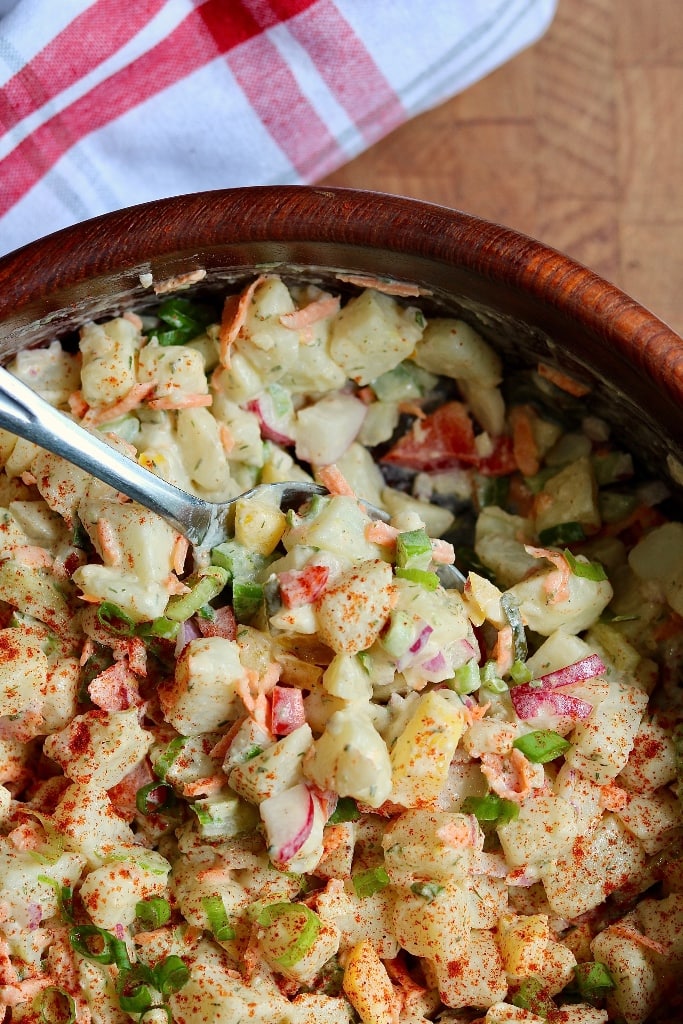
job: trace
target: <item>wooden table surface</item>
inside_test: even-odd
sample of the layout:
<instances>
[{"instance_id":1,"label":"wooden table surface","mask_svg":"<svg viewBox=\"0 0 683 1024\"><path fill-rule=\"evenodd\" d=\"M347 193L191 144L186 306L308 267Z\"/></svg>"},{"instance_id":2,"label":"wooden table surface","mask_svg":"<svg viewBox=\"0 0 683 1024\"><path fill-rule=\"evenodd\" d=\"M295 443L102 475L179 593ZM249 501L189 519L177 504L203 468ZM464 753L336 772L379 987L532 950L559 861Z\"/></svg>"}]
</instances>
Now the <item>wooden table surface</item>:
<instances>
[{"instance_id":1,"label":"wooden table surface","mask_svg":"<svg viewBox=\"0 0 683 1024\"><path fill-rule=\"evenodd\" d=\"M557 14L547 34L536 44L455 98L411 121L325 180L326 184L378 190L420 198L469 212L523 231L567 253L622 288L683 334L683 3L676 0L559 0Z\"/></svg>"}]
</instances>

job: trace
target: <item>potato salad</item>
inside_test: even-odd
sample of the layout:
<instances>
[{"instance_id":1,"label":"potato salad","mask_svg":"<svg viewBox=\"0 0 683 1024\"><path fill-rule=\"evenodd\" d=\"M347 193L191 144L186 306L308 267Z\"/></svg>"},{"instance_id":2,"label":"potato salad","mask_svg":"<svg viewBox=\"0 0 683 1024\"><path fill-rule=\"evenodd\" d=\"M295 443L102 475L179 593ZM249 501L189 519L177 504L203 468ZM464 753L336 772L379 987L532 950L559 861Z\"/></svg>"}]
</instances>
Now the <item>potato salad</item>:
<instances>
[{"instance_id":1,"label":"potato salad","mask_svg":"<svg viewBox=\"0 0 683 1024\"><path fill-rule=\"evenodd\" d=\"M596 410L586 385L554 364L506 371L493 345L464 320L429 313L417 290L383 281L342 278L334 290L263 274L222 295L167 286L143 309L83 325L78 336L16 355L9 369L59 409L156 474L207 501L226 501L260 484L315 479L328 491L290 512L263 493L236 501L234 536L212 548L193 549L169 523L55 455L0 430L0 1019L9 1024L368 1024L594 1024L669 1019L683 962L683 718L679 701L683 658L683 525L665 485L649 477ZM452 562L467 576L463 590L444 588L440 573Z\"/></svg>"}]
</instances>

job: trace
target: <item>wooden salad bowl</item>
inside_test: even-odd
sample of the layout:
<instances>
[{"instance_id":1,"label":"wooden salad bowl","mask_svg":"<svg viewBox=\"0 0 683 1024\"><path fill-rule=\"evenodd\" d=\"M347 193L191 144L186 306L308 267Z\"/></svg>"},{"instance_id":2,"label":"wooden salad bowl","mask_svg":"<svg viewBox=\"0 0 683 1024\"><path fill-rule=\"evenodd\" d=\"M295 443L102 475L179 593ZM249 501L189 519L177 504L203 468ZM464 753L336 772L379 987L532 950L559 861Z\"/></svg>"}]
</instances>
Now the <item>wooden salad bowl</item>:
<instances>
[{"instance_id":1,"label":"wooden salad bowl","mask_svg":"<svg viewBox=\"0 0 683 1024\"><path fill-rule=\"evenodd\" d=\"M338 276L376 276L416 284L424 310L460 315L472 322L513 364L552 363L591 386L585 401L587 411L610 419L629 448L654 464L677 487L683 487L683 341L655 315L590 270L557 251L515 231L462 212L402 197L354 190L293 186L269 186L206 192L156 201L98 217L35 241L0 260L0 359L73 330L86 320L150 303L156 298L144 275L151 275L155 283L183 274L206 271L206 276L194 287L219 289L268 268L288 278L295 276L330 283Z\"/></svg>"}]
</instances>

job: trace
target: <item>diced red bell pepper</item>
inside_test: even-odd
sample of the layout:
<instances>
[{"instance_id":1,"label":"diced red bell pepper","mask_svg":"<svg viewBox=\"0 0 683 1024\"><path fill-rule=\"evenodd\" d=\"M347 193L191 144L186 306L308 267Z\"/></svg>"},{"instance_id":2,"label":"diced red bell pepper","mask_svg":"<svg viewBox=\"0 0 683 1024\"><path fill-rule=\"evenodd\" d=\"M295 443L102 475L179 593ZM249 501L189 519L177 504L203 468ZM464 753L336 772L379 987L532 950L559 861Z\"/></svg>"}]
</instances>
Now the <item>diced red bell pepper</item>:
<instances>
[{"instance_id":1,"label":"diced red bell pepper","mask_svg":"<svg viewBox=\"0 0 683 1024\"><path fill-rule=\"evenodd\" d=\"M473 425L466 406L459 402L450 402L440 407L434 412L420 420L416 419L409 431L381 458L382 462L420 471L432 471L454 468L462 463L473 464L479 459L475 446Z\"/></svg>"},{"instance_id":2,"label":"diced red bell pepper","mask_svg":"<svg viewBox=\"0 0 683 1024\"><path fill-rule=\"evenodd\" d=\"M278 579L281 595L284 605L288 608L293 608L312 603L320 596L325 589L328 581L329 573L328 566L313 564L307 566L300 570L288 570L278 574Z\"/></svg>"}]
</instances>

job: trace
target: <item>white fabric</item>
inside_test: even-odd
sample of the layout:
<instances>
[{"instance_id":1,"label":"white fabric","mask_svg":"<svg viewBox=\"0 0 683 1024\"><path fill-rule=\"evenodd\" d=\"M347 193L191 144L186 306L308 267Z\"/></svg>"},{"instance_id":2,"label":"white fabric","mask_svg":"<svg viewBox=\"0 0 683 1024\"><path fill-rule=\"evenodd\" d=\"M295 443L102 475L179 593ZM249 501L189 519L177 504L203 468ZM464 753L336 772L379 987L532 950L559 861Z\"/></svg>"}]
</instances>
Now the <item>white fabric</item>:
<instances>
[{"instance_id":1,"label":"white fabric","mask_svg":"<svg viewBox=\"0 0 683 1024\"><path fill-rule=\"evenodd\" d=\"M30 0L0 0L0 252L5 252L66 225L100 213L161 197L208 189L258 184L315 182L367 148L405 120L453 96L539 38L554 15L555 0L344 0Z\"/></svg>"}]
</instances>

